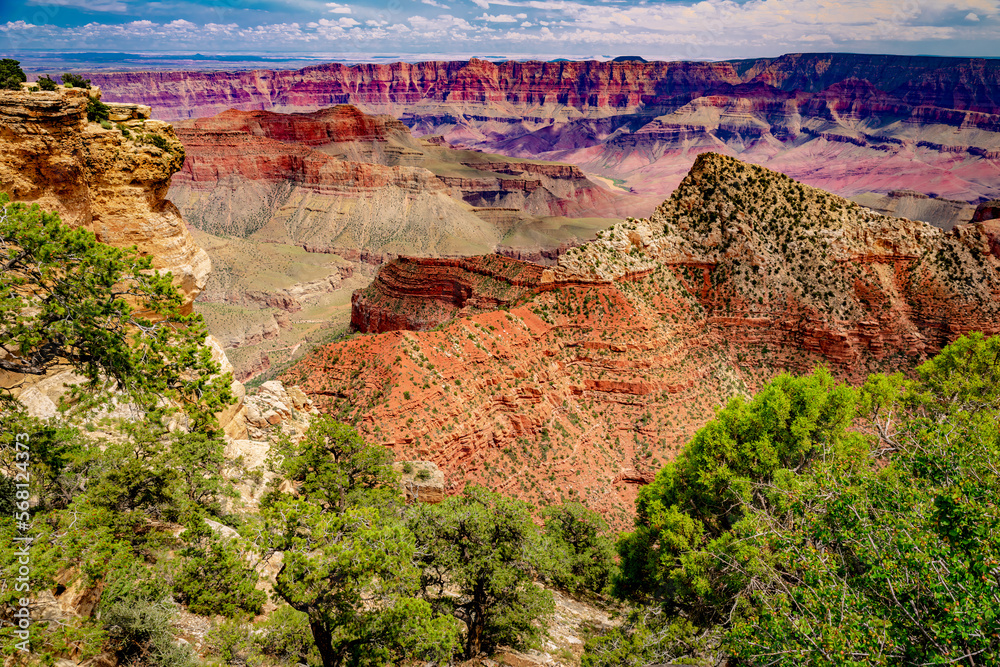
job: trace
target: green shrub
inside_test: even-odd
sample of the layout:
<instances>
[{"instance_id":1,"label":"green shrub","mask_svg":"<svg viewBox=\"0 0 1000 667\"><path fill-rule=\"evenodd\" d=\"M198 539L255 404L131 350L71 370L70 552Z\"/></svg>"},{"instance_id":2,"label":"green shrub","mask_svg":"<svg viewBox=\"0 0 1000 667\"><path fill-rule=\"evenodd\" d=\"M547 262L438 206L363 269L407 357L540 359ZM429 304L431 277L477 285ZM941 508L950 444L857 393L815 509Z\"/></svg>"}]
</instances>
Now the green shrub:
<instances>
[{"instance_id":1,"label":"green shrub","mask_svg":"<svg viewBox=\"0 0 1000 667\"><path fill-rule=\"evenodd\" d=\"M615 546L608 533L609 527L600 515L576 501L544 508L541 513L543 518L547 552L551 560L548 576L557 586L578 594L587 591L600 594L607 588L617 568L615 561Z\"/></svg>"},{"instance_id":2,"label":"green shrub","mask_svg":"<svg viewBox=\"0 0 1000 667\"><path fill-rule=\"evenodd\" d=\"M224 665L238 665L257 664L251 626L228 619L213 625L209 631L205 633L204 642L206 647L211 654L219 657Z\"/></svg>"},{"instance_id":3,"label":"green shrub","mask_svg":"<svg viewBox=\"0 0 1000 667\"><path fill-rule=\"evenodd\" d=\"M20 67L19 61L11 59L2 59L0 62L0 89L13 90L21 90L21 83L26 81L27 77Z\"/></svg>"},{"instance_id":4,"label":"green shrub","mask_svg":"<svg viewBox=\"0 0 1000 667\"><path fill-rule=\"evenodd\" d=\"M409 462L405 462L402 467L402 472L405 474L412 474L414 469L413 465Z\"/></svg>"},{"instance_id":5,"label":"green shrub","mask_svg":"<svg viewBox=\"0 0 1000 667\"><path fill-rule=\"evenodd\" d=\"M837 384L822 368L807 377L777 376L750 401L735 397L638 496L635 530L619 539L623 573L615 582L619 594L658 609L667 618L684 618L704 636L715 636L718 653L741 665L900 665L981 663L968 656L990 656L980 664L992 664L1000 653L1000 619L996 605L996 564L1000 562L1000 510L995 491L1000 483L1000 340L976 332L963 336L916 370L916 377L872 375L860 390ZM612 663L586 662L592 665L629 663L614 657ZM622 645L615 639L601 649Z\"/></svg>"},{"instance_id":6,"label":"green shrub","mask_svg":"<svg viewBox=\"0 0 1000 667\"><path fill-rule=\"evenodd\" d=\"M47 75L39 78L36 83L41 90L46 91L52 91L56 90L59 85L57 82Z\"/></svg>"},{"instance_id":7,"label":"green shrub","mask_svg":"<svg viewBox=\"0 0 1000 667\"><path fill-rule=\"evenodd\" d=\"M108 121L109 117L110 109L107 105L92 97L88 99L87 112L87 117L89 121Z\"/></svg>"},{"instance_id":8,"label":"green shrub","mask_svg":"<svg viewBox=\"0 0 1000 667\"><path fill-rule=\"evenodd\" d=\"M169 152L171 151L171 146L163 136L156 134L146 134L144 137L144 142L152 145L164 151Z\"/></svg>"},{"instance_id":9,"label":"green shrub","mask_svg":"<svg viewBox=\"0 0 1000 667\"><path fill-rule=\"evenodd\" d=\"M109 130L113 129L113 125L108 121L106 120L102 120L101 119L100 124L103 129Z\"/></svg>"},{"instance_id":10,"label":"green shrub","mask_svg":"<svg viewBox=\"0 0 1000 667\"><path fill-rule=\"evenodd\" d=\"M89 79L83 79L80 75L69 73L64 73L61 78L64 84L68 87L72 87L88 89L91 88L90 81Z\"/></svg>"},{"instance_id":11,"label":"green shrub","mask_svg":"<svg viewBox=\"0 0 1000 667\"><path fill-rule=\"evenodd\" d=\"M266 598L263 592L256 589L257 575L252 569L248 568L235 544L231 541L222 539L202 533L196 544L182 551L183 562L176 575L173 589L175 600L187 606L192 613L204 615L220 615L232 617L247 613L255 615L259 613Z\"/></svg>"},{"instance_id":12,"label":"green shrub","mask_svg":"<svg viewBox=\"0 0 1000 667\"><path fill-rule=\"evenodd\" d=\"M172 614L171 609L160 603L133 600L117 602L102 608L101 621L107 633L109 646L118 659L118 664L154 667L192 667L196 664L190 647L175 644L170 622Z\"/></svg>"},{"instance_id":13,"label":"green shrub","mask_svg":"<svg viewBox=\"0 0 1000 667\"><path fill-rule=\"evenodd\" d=\"M307 614L295 610L288 606L280 606L259 627L260 631L254 635L253 641L257 649L264 655L283 662L312 665L320 662L310 628Z\"/></svg>"}]
</instances>

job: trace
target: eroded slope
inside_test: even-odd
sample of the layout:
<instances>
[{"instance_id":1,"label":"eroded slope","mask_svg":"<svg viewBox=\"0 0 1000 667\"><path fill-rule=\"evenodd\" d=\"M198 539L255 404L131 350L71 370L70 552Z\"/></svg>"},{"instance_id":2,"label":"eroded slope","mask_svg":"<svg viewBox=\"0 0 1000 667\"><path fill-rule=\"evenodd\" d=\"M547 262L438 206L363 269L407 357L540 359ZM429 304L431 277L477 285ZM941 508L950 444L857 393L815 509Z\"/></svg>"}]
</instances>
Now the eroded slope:
<instances>
[{"instance_id":1,"label":"eroded slope","mask_svg":"<svg viewBox=\"0 0 1000 667\"><path fill-rule=\"evenodd\" d=\"M702 155L676 192L649 219L625 221L602 233L597 241L568 252L543 280L539 269L509 265L491 277L514 287L520 275L538 275L538 284L513 296L506 308L447 320L460 308L437 308L439 320L424 319L419 326L442 325L432 332L399 331L363 336L322 348L285 376L304 385L324 409L357 422L365 435L394 449L398 458L429 458L446 470L455 489L471 479L539 502L577 497L624 526L638 485L647 480L729 395L751 391L780 370L806 371L817 363L830 364L839 376L859 381L872 369L906 368L966 330L1000 331L1000 283L994 233L984 225L966 225L949 234L922 223L873 214L851 202L795 182L782 175L715 154ZM405 282L394 278L399 268L384 269L371 289L379 290L378 308L411 312L412 302L426 299L415 273ZM438 304L448 271L455 284L463 284L464 267L428 262L426 290ZM377 316L369 299L368 322L399 322Z\"/></svg>"}]
</instances>

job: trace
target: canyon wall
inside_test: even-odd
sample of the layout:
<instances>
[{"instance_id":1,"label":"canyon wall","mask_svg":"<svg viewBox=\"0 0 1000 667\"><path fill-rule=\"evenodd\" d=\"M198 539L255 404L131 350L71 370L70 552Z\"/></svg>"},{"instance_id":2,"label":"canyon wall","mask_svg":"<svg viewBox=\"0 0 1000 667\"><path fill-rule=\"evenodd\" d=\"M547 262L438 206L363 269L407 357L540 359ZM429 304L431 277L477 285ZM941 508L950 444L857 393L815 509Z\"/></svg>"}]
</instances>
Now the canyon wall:
<instances>
[{"instance_id":1,"label":"canyon wall","mask_svg":"<svg viewBox=\"0 0 1000 667\"><path fill-rule=\"evenodd\" d=\"M904 189L935 197L973 203L1000 196L1000 62L984 59L842 54L792 54L776 58L712 63L662 62L440 62L316 66L294 71L124 73L91 75L115 96L152 103L164 118L176 119L209 115L231 108L306 111L348 102L367 112L398 116L419 136L441 135L449 143L506 155L569 163L618 181L637 196L647 215L684 177L698 152L721 152L789 174L806 183L849 197ZM954 206L914 208L929 221L949 228L959 221Z\"/></svg>"},{"instance_id":2,"label":"canyon wall","mask_svg":"<svg viewBox=\"0 0 1000 667\"><path fill-rule=\"evenodd\" d=\"M636 492L731 395L752 393L779 371L807 372L821 362L842 379L862 382L870 371L907 369L966 331L1000 332L1000 246L990 222L962 225L949 233L920 222L884 216L771 171L715 154L701 155L676 192L647 219L629 219L599 234L597 240L566 252L552 269L492 258L455 261L401 259L383 267L372 286L354 295L355 327L374 334L323 347L287 373L285 379L302 384L322 409L357 423L366 437L392 448L397 457L432 460L455 479L477 481L537 502L578 499L603 512L616 525L626 527Z\"/></svg>"},{"instance_id":3,"label":"canyon wall","mask_svg":"<svg viewBox=\"0 0 1000 667\"><path fill-rule=\"evenodd\" d=\"M844 81L868 81L877 89L888 92L910 107L926 106L991 114L1000 114L1000 65L995 60L983 59L821 53L713 63L681 62L492 62L476 59L467 61L346 65L329 63L296 70L260 70L236 72L137 72L88 74L94 82L119 99L152 105L161 118L173 120L212 115L228 109L306 111L347 103L359 105L364 111L397 115L411 107L429 107L434 104L503 103L510 107L509 117L546 121L552 114L546 107L566 107L566 114L588 114L598 117L638 109L656 116L714 92L726 92L744 83L763 91L819 92Z\"/></svg>"}]
</instances>

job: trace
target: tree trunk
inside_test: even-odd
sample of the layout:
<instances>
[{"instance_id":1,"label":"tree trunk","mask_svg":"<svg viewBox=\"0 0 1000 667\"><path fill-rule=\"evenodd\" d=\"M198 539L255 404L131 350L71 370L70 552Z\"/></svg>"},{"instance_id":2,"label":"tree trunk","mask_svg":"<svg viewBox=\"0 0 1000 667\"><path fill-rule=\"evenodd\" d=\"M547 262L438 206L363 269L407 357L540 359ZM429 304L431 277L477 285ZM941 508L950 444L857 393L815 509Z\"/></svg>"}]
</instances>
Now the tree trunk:
<instances>
[{"instance_id":1,"label":"tree trunk","mask_svg":"<svg viewBox=\"0 0 1000 667\"><path fill-rule=\"evenodd\" d=\"M482 638L482 619L480 614L470 614L470 618L467 624L466 653L466 659L474 658L478 656L481 650Z\"/></svg>"},{"instance_id":2,"label":"tree trunk","mask_svg":"<svg viewBox=\"0 0 1000 667\"><path fill-rule=\"evenodd\" d=\"M310 627L316 645L320 655L323 667L339 667L341 662L340 657L334 651L332 645L332 632L322 622L310 620Z\"/></svg>"}]
</instances>

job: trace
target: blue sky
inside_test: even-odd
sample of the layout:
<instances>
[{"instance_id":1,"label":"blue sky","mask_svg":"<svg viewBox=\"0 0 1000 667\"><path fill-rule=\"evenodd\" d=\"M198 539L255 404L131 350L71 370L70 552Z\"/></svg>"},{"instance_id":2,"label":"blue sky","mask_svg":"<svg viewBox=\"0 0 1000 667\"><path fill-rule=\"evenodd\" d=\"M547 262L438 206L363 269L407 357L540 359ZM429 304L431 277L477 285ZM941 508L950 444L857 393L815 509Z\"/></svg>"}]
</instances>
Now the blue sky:
<instances>
[{"instance_id":1,"label":"blue sky","mask_svg":"<svg viewBox=\"0 0 1000 667\"><path fill-rule=\"evenodd\" d=\"M712 59L770 56L791 52L839 51L1000 57L1000 0L675 0L655 2L643 0L341 0L293 0L285 2L257 0L0 0L0 53L37 49L113 51L284 54L380 54L581 57L597 55L636 55L660 59Z\"/></svg>"}]
</instances>

